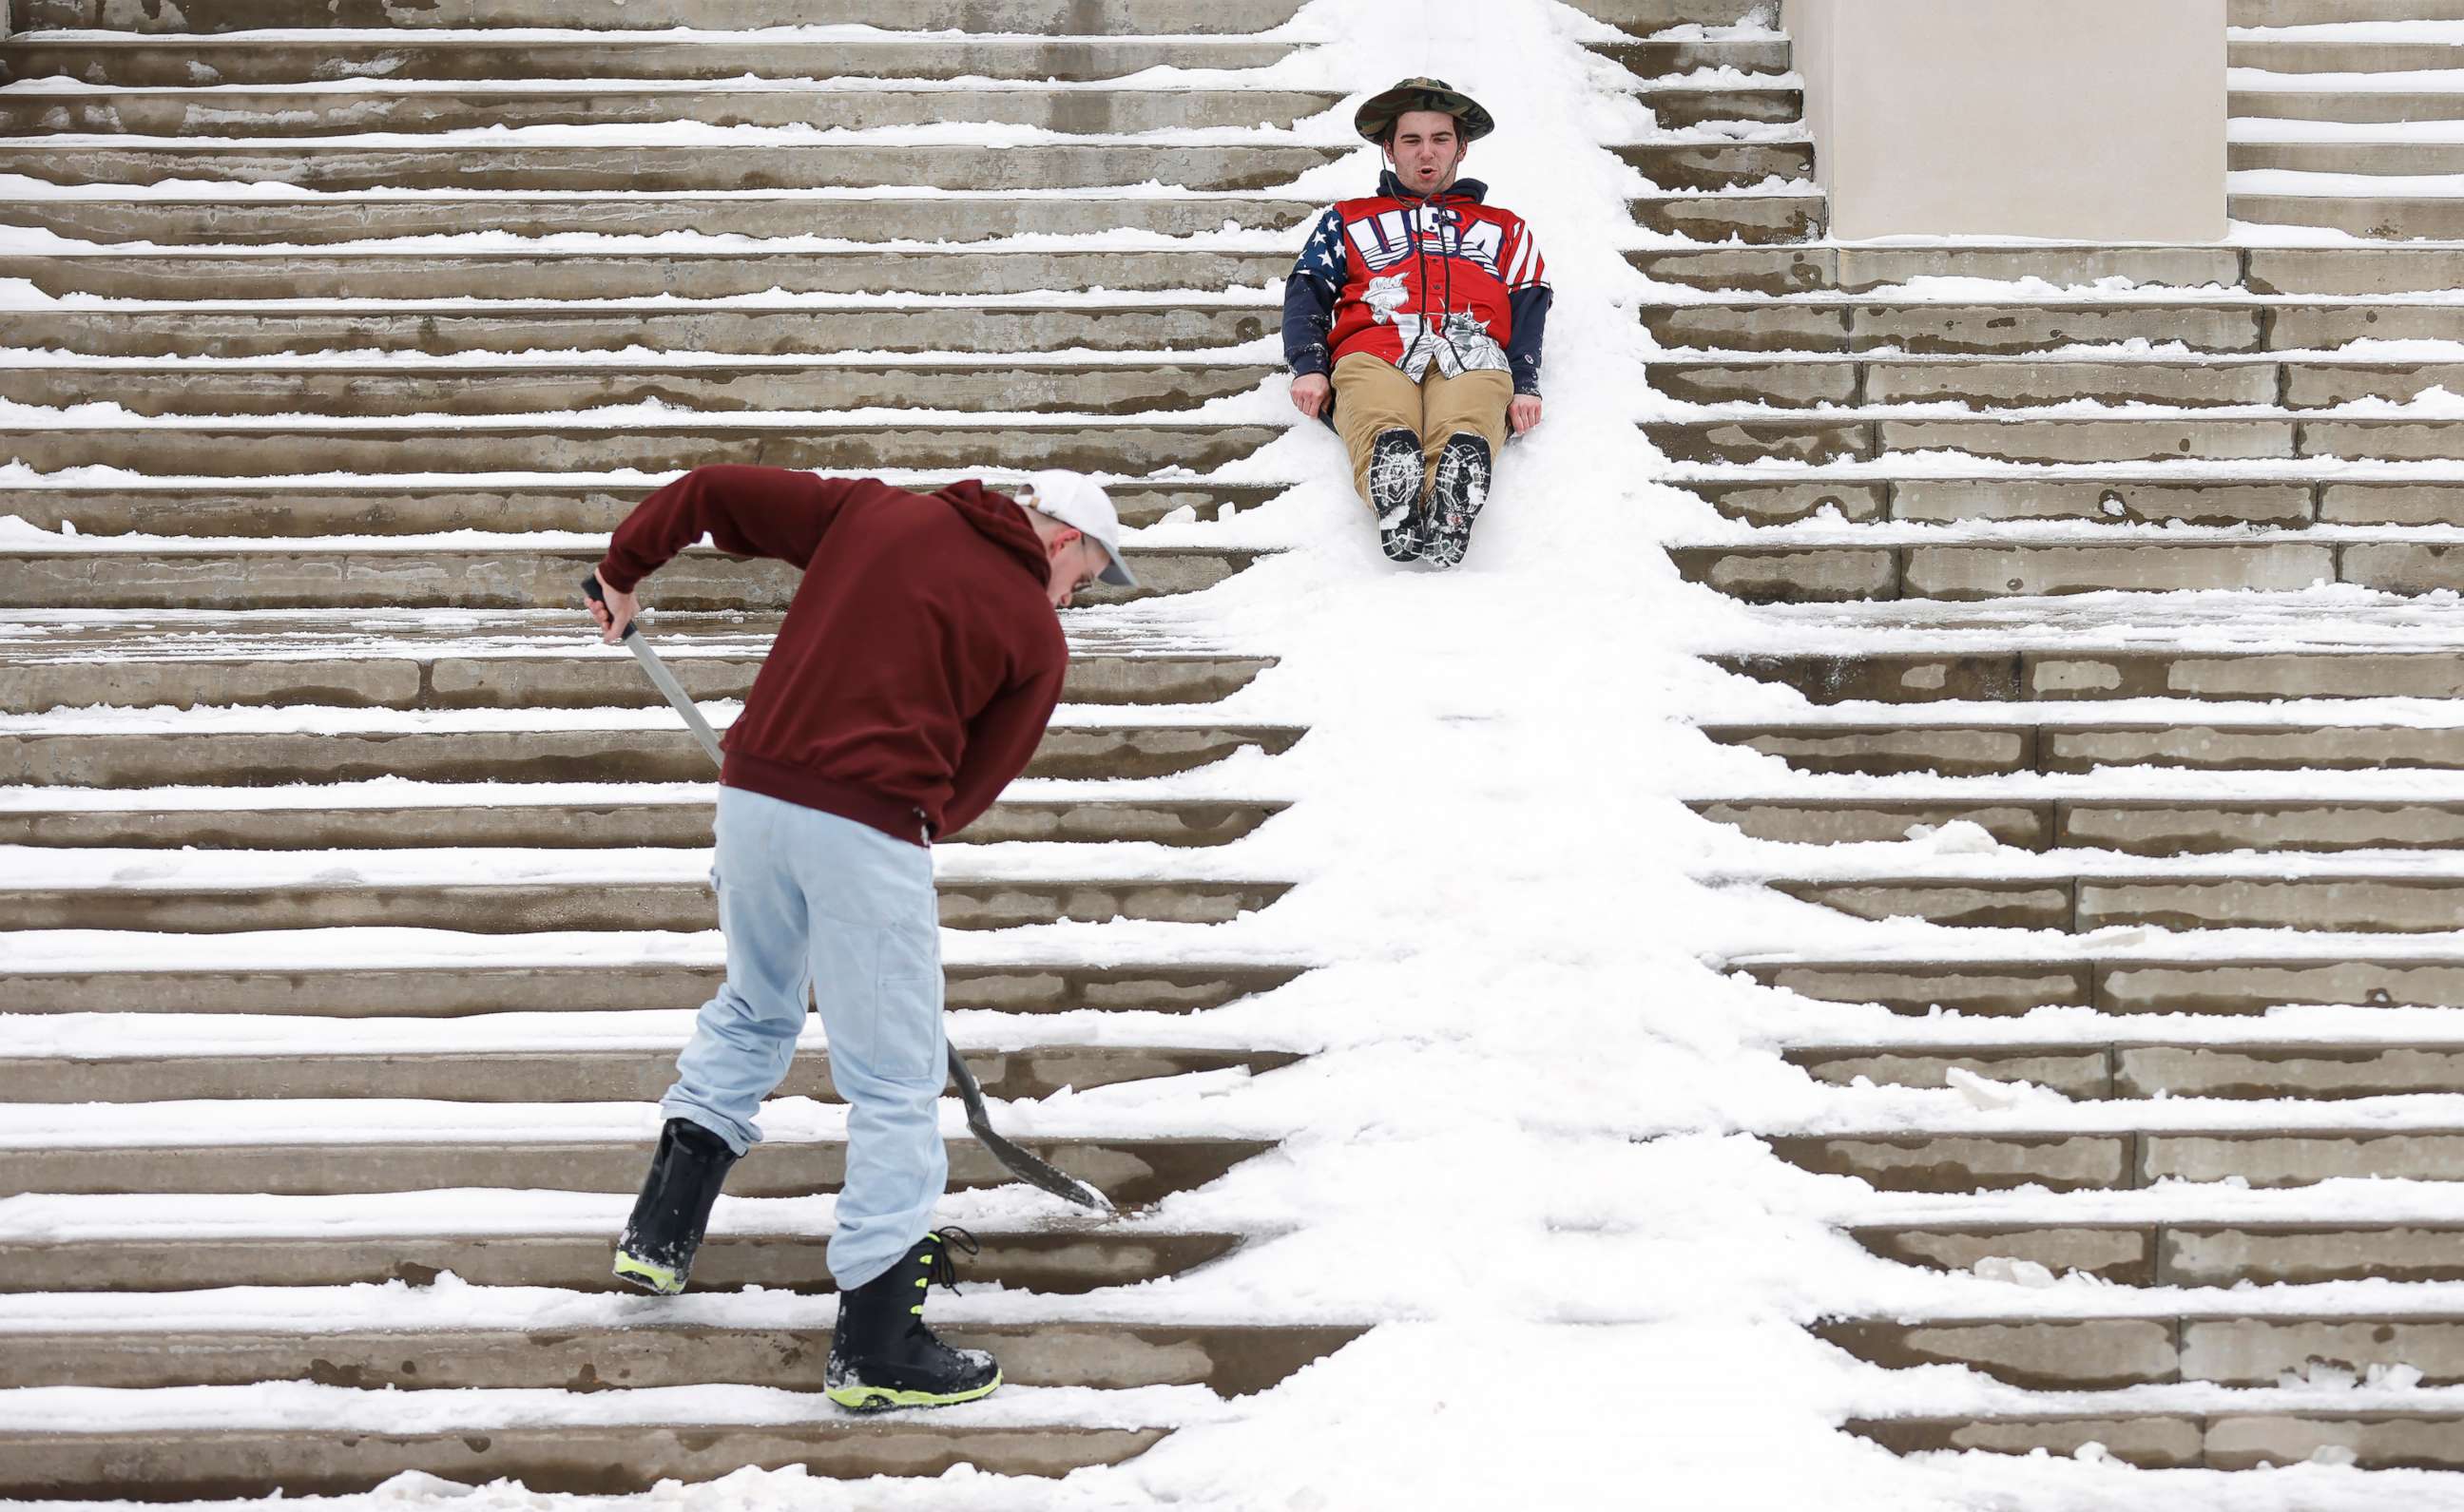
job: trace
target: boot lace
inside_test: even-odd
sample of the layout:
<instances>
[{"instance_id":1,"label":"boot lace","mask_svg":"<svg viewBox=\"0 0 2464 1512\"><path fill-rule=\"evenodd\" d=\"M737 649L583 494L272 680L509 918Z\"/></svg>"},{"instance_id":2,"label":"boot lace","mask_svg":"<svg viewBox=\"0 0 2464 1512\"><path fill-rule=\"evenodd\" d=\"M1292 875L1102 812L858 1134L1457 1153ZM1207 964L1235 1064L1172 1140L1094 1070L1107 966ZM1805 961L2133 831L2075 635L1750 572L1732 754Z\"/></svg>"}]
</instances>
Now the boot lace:
<instances>
[{"instance_id":1,"label":"boot lace","mask_svg":"<svg viewBox=\"0 0 2464 1512\"><path fill-rule=\"evenodd\" d=\"M951 1252L954 1248L963 1250L971 1259L980 1254L980 1244L965 1228L952 1225L933 1231L930 1237L939 1241L927 1257L925 1279L918 1285L928 1287L936 1283L957 1295L960 1293L956 1258Z\"/></svg>"}]
</instances>

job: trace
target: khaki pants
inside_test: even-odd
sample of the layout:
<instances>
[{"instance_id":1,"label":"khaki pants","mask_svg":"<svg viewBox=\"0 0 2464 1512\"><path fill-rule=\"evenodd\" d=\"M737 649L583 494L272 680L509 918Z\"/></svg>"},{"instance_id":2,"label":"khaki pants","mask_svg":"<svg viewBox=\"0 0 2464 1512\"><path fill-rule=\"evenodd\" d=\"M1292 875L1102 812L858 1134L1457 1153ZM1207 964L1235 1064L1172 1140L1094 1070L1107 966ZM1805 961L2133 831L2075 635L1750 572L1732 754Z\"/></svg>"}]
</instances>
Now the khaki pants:
<instances>
[{"instance_id":1,"label":"khaki pants","mask_svg":"<svg viewBox=\"0 0 2464 1512\"><path fill-rule=\"evenodd\" d=\"M1481 370L1447 379L1432 366L1418 383L1392 364L1374 355L1354 352L1338 360L1331 376L1336 402L1334 424L1349 451L1357 489L1365 503L1370 499L1369 474L1375 440L1380 433L1400 428L1419 436L1424 455L1423 496L1446 440L1459 433L1477 434L1485 440L1493 462L1502 450L1507 427L1507 409L1513 396L1512 377L1505 371Z\"/></svg>"}]
</instances>

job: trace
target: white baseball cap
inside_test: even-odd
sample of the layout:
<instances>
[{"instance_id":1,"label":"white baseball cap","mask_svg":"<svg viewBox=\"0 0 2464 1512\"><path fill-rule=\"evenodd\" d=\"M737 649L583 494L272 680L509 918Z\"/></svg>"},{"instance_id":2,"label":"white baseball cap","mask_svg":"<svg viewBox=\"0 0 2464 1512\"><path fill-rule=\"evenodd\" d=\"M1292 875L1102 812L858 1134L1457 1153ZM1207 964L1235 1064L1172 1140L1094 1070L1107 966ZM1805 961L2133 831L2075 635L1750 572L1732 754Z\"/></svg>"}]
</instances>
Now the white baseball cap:
<instances>
[{"instance_id":1,"label":"white baseball cap","mask_svg":"<svg viewBox=\"0 0 2464 1512\"><path fill-rule=\"evenodd\" d=\"M1099 575L1102 581L1121 587L1138 586L1120 554L1118 515L1103 488L1082 474L1063 470L1046 470L1028 474L1014 495L1020 504L1074 528L1103 546L1111 564Z\"/></svg>"}]
</instances>

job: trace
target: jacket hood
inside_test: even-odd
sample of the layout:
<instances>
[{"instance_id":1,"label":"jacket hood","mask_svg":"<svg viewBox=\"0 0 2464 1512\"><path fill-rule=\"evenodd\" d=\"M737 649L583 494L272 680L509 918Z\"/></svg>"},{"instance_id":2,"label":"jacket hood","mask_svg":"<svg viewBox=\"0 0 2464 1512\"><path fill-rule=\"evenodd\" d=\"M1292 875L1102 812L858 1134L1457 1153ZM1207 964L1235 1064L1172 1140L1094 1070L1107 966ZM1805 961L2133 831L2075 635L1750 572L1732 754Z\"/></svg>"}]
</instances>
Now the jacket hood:
<instances>
[{"instance_id":1,"label":"jacket hood","mask_svg":"<svg viewBox=\"0 0 2464 1512\"><path fill-rule=\"evenodd\" d=\"M1456 197L1466 198L1476 204L1485 203L1486 186L1483 181L1460 178L1448 188L1425 197L1413 193L1404 186L1396 171L1392 167L1381 170L1378 185L1379 196L1398 199L1441 201Z\"/></svg>"},{"instance_id":2,"label":"jacket hood","mask_svg":"<svg viewBox=\"0 0 2464 1512\"><path fill-rule=\"evenodd\" d=\"M1006 551L1041 585L1049 582L1050 561L1023 507L1008 495L986 489L979 481L971 479L955 483L929 495L954 509L978 534Z\"/></svg>"}]
</instances>

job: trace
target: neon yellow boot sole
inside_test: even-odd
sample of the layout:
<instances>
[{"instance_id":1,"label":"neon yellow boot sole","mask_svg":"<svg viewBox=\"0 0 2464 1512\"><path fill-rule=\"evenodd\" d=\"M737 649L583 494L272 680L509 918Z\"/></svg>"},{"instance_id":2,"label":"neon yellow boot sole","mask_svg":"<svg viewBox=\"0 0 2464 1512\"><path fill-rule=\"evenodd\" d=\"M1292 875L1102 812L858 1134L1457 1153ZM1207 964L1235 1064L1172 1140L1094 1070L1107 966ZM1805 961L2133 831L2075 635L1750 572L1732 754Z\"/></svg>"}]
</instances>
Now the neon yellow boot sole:
<instances>
[{"instance_id":1,"label":"neon yellow boot sole","mask_svg":"<svg viewBox=\"0 0 2464 1512\"><path fill-rule=\"evenodd\" d=\"M903 1408L926 1408L950 1406L983 1398L1003 1385L1003 1377L997 1371L992 1380L982 1386L960 1392L941 1393L919 1391L905 1391L856 1384L826 1389L825 1395L841 1407L859 1413L874 1413Z\"/></svg>"},{"instance_id":2,"label":"neon yellow boot sole","mask_svg":"<svg viewBox=\"0 0 2464 1512\"><path fill-rule=\"evenodd\" d=\"M621 1250L616 1251L610 1273L619 1279L659 1295L677 1295L684 1289L684 1282L672 1269L637 1259Z\"/></svg>"}]
</instances>

